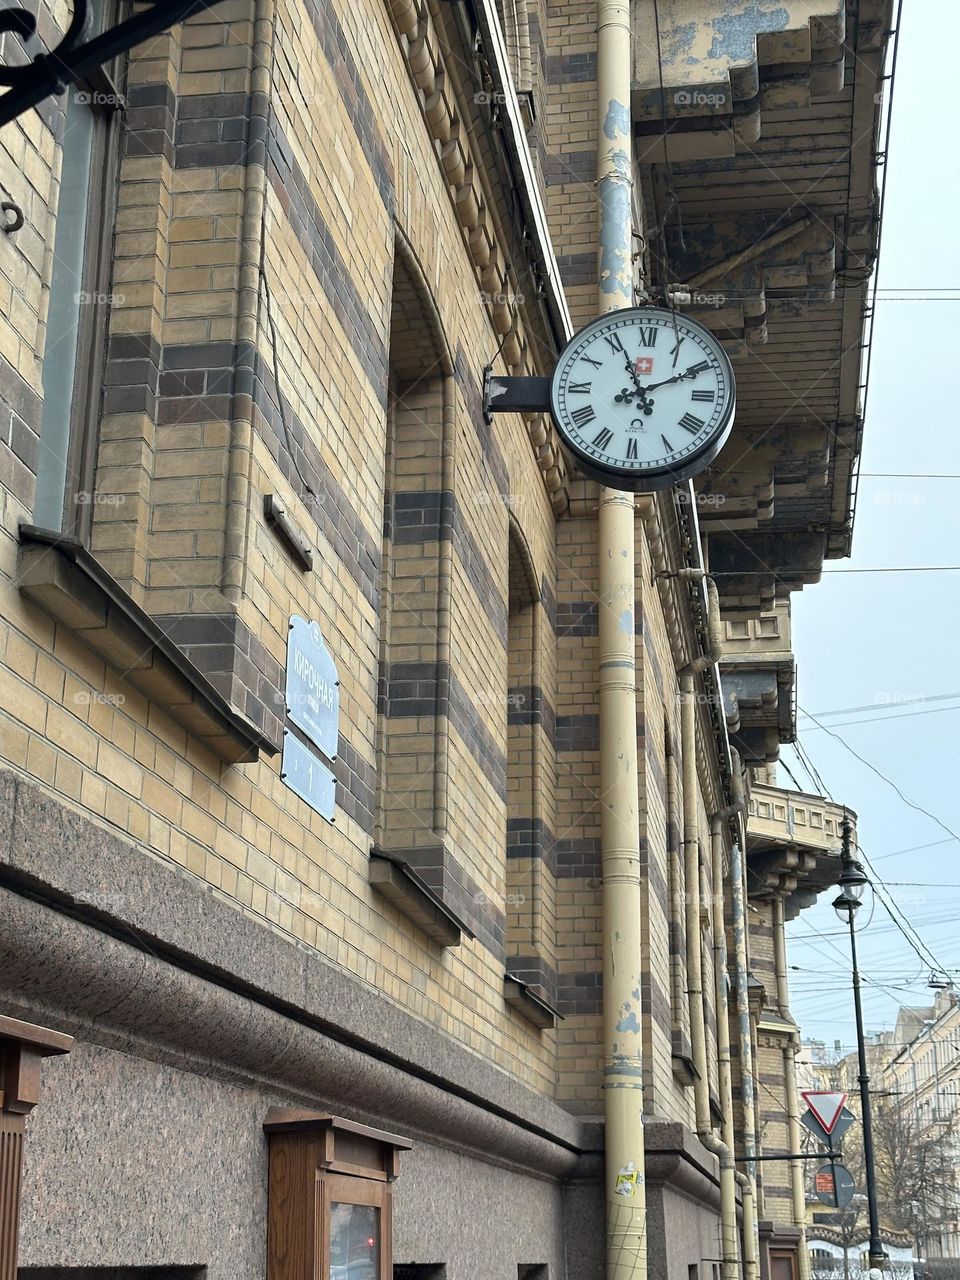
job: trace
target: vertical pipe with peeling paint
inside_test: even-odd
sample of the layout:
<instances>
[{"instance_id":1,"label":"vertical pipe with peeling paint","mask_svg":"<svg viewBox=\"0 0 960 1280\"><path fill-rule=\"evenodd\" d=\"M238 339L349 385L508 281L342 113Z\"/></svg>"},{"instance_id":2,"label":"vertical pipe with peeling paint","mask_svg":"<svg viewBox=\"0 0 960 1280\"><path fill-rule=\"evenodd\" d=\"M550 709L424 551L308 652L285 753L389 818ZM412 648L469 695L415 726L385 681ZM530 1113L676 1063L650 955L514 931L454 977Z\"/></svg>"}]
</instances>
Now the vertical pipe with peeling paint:
<instances>
[{"instance_id":1,"label":"vertical pipe with peeling paint","mask_svg":"<svg viewBox=\"0 0 960 1280\"><path fill-rule=\"evenodd\" d=\"M759 1280L759 1245L757 1233L758 1209L756 1186L756 1113L752 1039L749 1007L746 941L746 911L745 872L742 844L739 840L731 848L730 875L734 948L734 985L739 1035L739 1053L744 1153L747 1159L747 1176L750 1188L742 1187L744 1198L744 1269L747 1280Z\"/></svg>"},{"instance_id":2,"label":"vertical pipe with peeling paint","mask_svg":"<svg viewBox=\"0 0 960 1280\"><path fill-rule=\"evenodd\" d=\"M783 1063L785 1083L785 1096L788 1124L790 1154L799 1155L801 1147L800 1112L796 1076L795 1057L799 1043L799 1033L794 1033L783 1049ZM787 967L784 905L782 897L776 896L773 903L773 929L775 969L780 1017L791 1021ZM798 1244L799 1280L810 1280L810 1263L805 1230L806 1213L803 1165L801 1161L795 1160L790 1163L792 1205L795 1223L801 1233Z\"/></svg>"},{"instance_id":3,"label":"vertical pipe with peeling paint","mask_svg":"<svg viewBox=\"0 0 960 1280\"><path fill-rule=\"evenodd\" d=\"M599 611L599 681L603 930L603 981L606 1249L606 1280L645 1280L647 1252L643 1114L641 978L641 928L642 890L640 857L635 634L635 504L632 495L604 487L600 496L598 530L600 606ZM631 36L629 0L598 0L597 23L598 134L597 139L598 230L598 312L602 314L633 306L632 236L631 75Z\"/></svg>"}]
</instances>

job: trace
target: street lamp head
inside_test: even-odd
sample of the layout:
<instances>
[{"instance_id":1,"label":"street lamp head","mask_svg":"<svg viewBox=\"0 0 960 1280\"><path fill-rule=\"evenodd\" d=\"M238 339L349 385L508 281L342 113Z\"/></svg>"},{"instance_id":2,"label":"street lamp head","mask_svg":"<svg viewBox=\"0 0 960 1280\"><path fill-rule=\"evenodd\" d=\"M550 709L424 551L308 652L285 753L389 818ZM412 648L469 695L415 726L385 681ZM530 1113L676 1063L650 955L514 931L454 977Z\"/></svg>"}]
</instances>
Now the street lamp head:
<instances>
[{"instance_id":1,"label":"street lamp head","mask_svg":"<svg viewBox=\"0 0 960 1280\"><path fill-rule=\"evenodd\" d=\"M869 882L862 865L854 860L845 861L838 883L841 893L859 900L863 897L864 891Z\"/></svg>"},{"instance_id":2,"label":"street lamp head","mask_svg":"<svg viewBox=\"0 0 960 1280\"><path fill-rule=\"evenodd\" d=\"M869 881L860 862L848 858L844 860L843 868L837 884L842 892L832 904L840 919L850 921L861 904L864 892Z\"/></svg>"},{"instance_id":3,"label":"street lamp head","mask_svg":"<svg viewBox=\"0 0 960 1280\"><path fill-rule=\"evenodd\" d=\"M854 897L844 892L837 897L832 904L839 918L845 922L851 920L854 915L861 905L859 898Z\"/></svg>"}]
</instances>

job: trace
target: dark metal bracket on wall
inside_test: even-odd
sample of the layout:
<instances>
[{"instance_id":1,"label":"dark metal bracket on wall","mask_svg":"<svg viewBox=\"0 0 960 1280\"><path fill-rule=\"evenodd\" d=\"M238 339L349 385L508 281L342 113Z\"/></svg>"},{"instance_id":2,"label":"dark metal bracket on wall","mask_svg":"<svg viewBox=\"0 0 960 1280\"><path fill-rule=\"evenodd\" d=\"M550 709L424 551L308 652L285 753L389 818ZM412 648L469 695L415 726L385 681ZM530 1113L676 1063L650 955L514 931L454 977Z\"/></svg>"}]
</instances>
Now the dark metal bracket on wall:
<instances>
[{"instance_id":1,"label":"dark metal bracket on wall","mask_svg":"<svg viewBox=\"0 0 960 1280\"><path fill-rule=\"evenodd\" d=\"M0 11L0 36L9 33L20 38L29 61L16 65L0 66L0 85L9 86L9 91L0 98L0 128L45 99L63 93L67 87L116 57L192 15L213 7L221 0L153 0L135 14L90 39L93 15L90 0L73 0L73 16L59 44L52 50L29 55L28 43L37 37L37 16L20 5L5 5Z\"/></svg>"},{"instance_id":2,"label":"dark metal bracket on wall","mask_svg":"<svg viewBox=\"0 0 960 1280\"><path fill-rule=\"evenodd\" d=\"M484 370L483 381L483 409L485 420L489 426L494 413L519 412L550 413L550 390L551 378L542 376L515 376L495 375L488 365Z\"/></svg>"}]
</instances>

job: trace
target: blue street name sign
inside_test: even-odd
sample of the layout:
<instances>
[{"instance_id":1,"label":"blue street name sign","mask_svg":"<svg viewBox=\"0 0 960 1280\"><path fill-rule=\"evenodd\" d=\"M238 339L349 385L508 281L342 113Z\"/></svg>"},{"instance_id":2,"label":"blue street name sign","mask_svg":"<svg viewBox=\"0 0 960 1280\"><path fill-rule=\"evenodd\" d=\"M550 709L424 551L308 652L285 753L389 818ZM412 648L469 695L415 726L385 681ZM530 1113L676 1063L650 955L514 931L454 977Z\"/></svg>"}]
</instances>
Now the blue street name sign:
<instances>
[{"instance_id":1,"label":"blue street name sign","mask_svg":"<svg viewBox=\"0 0 960 1280\"><path fill-rule=\"evenodd\" d=\"M330 761L336 759L339 728L339 683L336 666L325 644L318 624L295 615L290 619L288 641L285 699L288 716Z\"/></svg>"},{"instance_id":2,"label":"blue street name sign","mask_svg":"<svg viewBox=\"0 0 960 1280\"><path fill-rule=\"evenodd\" d=\"M328 821L333 821L335 810L335 777L321 759L290 730L285 729L280 779L312 808Z\"/></svg>"}]
</instances>

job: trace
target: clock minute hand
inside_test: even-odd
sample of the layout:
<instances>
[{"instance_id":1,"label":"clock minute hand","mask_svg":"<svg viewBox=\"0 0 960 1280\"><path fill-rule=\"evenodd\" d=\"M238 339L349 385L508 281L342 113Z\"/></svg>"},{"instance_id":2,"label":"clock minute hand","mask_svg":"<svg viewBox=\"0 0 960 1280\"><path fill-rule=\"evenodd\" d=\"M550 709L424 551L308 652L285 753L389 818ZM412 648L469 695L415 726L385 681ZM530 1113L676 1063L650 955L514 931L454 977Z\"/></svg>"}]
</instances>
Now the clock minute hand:
<instances>
[{"instance_id":1,"label":"clock minute hand","mask_svg":"<svg viewBox=\"0 0 960 1280\"><path fill-rule=\"evenodd\" d=\"M683 380L691 380L696 377L703 370L692 365L691 368L681 373L658 383L649 385L643 388L644 393L648 393L666 385L674 384Z\"/></svg>"}]
</instances>

